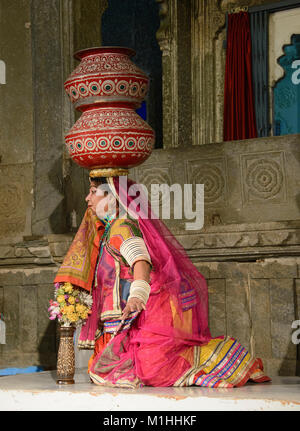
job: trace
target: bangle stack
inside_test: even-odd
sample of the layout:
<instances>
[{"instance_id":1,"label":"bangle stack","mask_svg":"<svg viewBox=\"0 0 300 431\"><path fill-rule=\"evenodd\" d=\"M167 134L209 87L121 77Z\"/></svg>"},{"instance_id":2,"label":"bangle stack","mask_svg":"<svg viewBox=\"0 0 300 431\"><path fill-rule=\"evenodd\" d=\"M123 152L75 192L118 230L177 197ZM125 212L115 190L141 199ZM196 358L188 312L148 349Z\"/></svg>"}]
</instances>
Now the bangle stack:
<instances>
[{"instance_id":1,"label":"bangle stack","mask_svg":"<svg viewBox=\"0 0 300 431\"><path fill-rule=\"evenodd\" d=\"M134 297L139 299L143 301L146 306L150 293L150 284L144 280L135 280L131 283L130 290L130 294L128 298L128 300Z\"/></svg>"}]
</instances>

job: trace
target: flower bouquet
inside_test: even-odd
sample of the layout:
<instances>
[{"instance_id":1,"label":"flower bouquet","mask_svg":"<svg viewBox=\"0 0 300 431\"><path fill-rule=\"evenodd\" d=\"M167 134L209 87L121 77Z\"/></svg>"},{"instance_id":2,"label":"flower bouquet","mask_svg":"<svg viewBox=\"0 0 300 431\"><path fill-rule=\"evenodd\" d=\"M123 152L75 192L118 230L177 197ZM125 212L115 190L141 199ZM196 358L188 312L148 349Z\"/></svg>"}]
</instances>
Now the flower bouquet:
<instances>
[{"instance_id":1,"label":"flower bouquet","mask_svg":"<svg viewBox=\"0 0 300 431\"><path fill-rule=\"evenodd\" d=\"M54 294L55 300L50 299L50 306L48 310L50 314L50 320L54 320L57 318L61 325L66 327L73 326L79 326L86 320L91 311L93 301L91 295L74 287L71 283L67 282L62 284L57 282L55 285L55 292Z\"/></svg>"},{"instance_id":2,"label":"flower bouquet","mask_svg":"<svg viewBox=\"0 0 300 431\"><path fill-rule=\"evenodd\" d=\"M60 324L60 339L57 362L57 384L74 384L75 364L74 339L74 332L76 327L83 323L91 312L92 302L93 304L92 296L85 292L75 287L68 282L65 283L56 283L55 286L54 300L50 299L50 305L48 309L51 321L57 319Z\"/></svg>"}]
</instances>

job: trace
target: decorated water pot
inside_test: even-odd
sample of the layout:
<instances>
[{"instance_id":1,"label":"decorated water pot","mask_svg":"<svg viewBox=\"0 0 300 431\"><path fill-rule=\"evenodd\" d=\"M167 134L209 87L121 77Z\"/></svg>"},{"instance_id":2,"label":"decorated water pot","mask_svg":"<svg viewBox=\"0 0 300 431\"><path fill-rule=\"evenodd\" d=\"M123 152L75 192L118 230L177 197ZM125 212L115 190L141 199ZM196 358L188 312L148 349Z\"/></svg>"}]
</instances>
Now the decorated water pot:
<instances>
[{"instance_id":1,"label":"decorated water pot","mask_svg":"<svg viewBox=\"0 0 300 431\"><path fill-rule=\"evenodd\" d=\"M90 170L90 176L99 175L99 169L107 175L109 170L115 174L118 168L120 175L129 169L143 163L150 155L154 146L155 134L153 129L137 114L136 110L147 95L149 79L146 74L135 65L131 58L136 52L130 48L118 47L98 47L78 51L75 56L80 62L65 83L65 89L76 109L82 112L80 117L64 138L72 160L80 166Z\"/></svg>"},{"instance_id":2,"label":"decorated water pot","mask_svg":"<svg viewBox=\"0 0 300 431\"><path fill-rule=\"evenodd\" d=\"M155 133L153 129L132 109L125 104L120 103L116 105L110 105L92 106L85 109L80 117L65 137L66 144L69 151L70 156L79 166L90 169L105 168L130 168L138 165L144 162L150 155L154 146Z\"/></svg>"},{"instance_id":3,"label":"decorated water pot","mask_svg":"<svg viewBox=\"0 0 300 431\"><path fill-rule=\"evenodd\" d=\"M74 57L81 61L64 84L65 89L76 109L80 110L86 105L110 102L126 102L131 104L133 108L138 108L147 95L149 79L147 75L141 70L131 61L131 57L135 55L135 51L129 48L121 47L98 47L81 50L75 53Z\"/></svg>"}]
</instances>

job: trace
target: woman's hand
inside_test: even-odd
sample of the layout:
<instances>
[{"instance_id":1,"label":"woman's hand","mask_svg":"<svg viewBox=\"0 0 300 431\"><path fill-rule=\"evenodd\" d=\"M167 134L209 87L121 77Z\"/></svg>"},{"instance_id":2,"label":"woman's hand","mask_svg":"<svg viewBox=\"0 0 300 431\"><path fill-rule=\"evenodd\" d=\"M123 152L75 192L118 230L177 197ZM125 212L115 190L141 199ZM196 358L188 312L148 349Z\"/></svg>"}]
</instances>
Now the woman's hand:
<instances>
[{"instance_id":1,"label":"woman's hand","mask_svg":"<svg viewBox=\"0 0 300 431\"><path fill-rule=\"evenodd\" d=\"M145 304L142 300L134 296L128 300L123 312L121 319L122 320L123 320L129 317L130 313L136 311L141 312L141 311L146 309L146 305ZM137 261L134 265L133 270L134 276L134 280L140 279L149 281L150 279L150 273L151 269L149 263L146 261L140 260L142 261Z\"/></svg>"},{"instance_id":2,"label":"woman's hand","mask_svg":"<svg viewBox=\"0 0 300 431\"><path fill-rule=\"evenodd\" d=\"M141 300L138 298L133 297L129 299L123 311L123 313L121 319L123 320L129 317L130 313L136 311L140 312L141 311L146 309L146 307L142 300Z\"/></svg>"}]
</instances>

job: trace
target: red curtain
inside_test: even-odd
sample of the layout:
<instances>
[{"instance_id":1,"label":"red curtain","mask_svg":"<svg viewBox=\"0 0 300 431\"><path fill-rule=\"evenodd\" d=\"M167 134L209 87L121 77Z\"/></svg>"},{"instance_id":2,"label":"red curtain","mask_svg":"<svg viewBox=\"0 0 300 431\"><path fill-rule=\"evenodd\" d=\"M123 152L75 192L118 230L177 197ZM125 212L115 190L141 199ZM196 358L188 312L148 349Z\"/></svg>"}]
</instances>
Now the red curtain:
<instances>
[{"instance_id":1,"label":"red curtain","mask_svg":"<svg viewBox=\"0 0 300 431\"><path fill-rule=\"evenodd\" d=\"M225 75L224 104L224 113L223 136L224 141L248 139L257 137L257 133L253 92L252 81L251 48L251 42L250 19L248 12L241 12L228 15L227 45Z\"/></svg>"}]
</instances>

